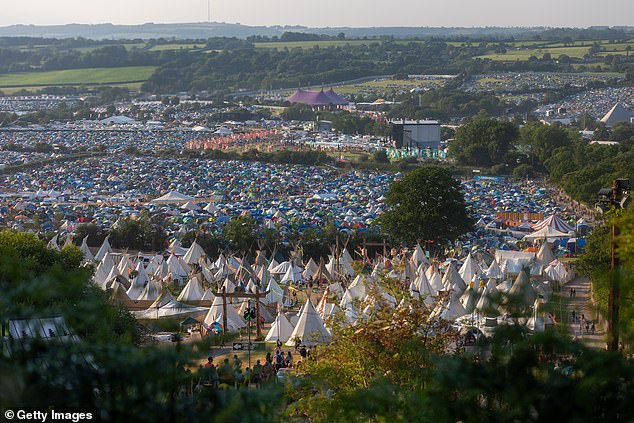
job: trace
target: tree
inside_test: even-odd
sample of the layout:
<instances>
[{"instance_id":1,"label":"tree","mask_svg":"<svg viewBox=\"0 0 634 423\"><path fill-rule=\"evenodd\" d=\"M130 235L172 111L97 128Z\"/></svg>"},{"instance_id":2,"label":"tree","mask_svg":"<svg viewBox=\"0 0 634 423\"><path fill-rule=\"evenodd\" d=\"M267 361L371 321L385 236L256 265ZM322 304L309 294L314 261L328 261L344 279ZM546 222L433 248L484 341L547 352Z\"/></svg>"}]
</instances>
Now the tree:
<instances>
[{"instance_id":1,"label":"tree","mask_svg":"<svg viewBox=\"0 0 634 423\"><path fill-rule=\"evenodd\" d=\"M557 148L570 145L570 140L565 129L555 126L547 125L537 122L530 122L521 129L518 143L530 146L533 154L542 162L551 156L553 151Z\"/></svg>"},{"instance_id":2,"label":"tree","mask_svg":"<svg viewBox=\"0 0 634 423\"><path fill-rule=\"evenodd\" d=\"M513 171L513 176L517 178L530 178L534 176L534 170L532 166L528 164L520 164L520 165L516 167Z\"/></svg>"},{"instance_id":3,"label":"tree","mask_svg":"<svg viewBox=\"0 0 634 423\"><path fill-rule=\"evenodd\" d=\"M449 153L461 163L480 166L489 166L502 163L518 135L518 130L516 126L509 122L486 118L476 118L469 121L457 129L455 139L449 145Z\"/></svg>"},{"instance_id":4,"label":"tree","mask_svg":"<svg viewBox=\"0 0 634 423\"><path fill-rule=\"evenodd\" d=\"M292 120L303 121L315 121L315 113L311 107L303 104L292 104L284 110L281 114L284 119L288 121Z\"/></svg>"},{"instance_id":5,"label":"tree","mask_svg":"<svg viewBox=\"0 0 634 423\"><path fill-rule=\"evenodd\" d=\"M611 129L610 140L618 141L620 142L630 140L634 140L634 124L627 122L619 122L614 125Z\"/></svg>"},{"instance_id":6,"label":"tree","mask_svg":"<svg viewBox=\"0 0 634 423\"><path fill-rule=\"evenodd\" d=\"M150 217L146 214L142 214L139 219L126 218L121 220L118 225L114 226L111 230L110 234L111 236L110 241L113 247L146 251L160 251L164 246L167 238L162 225L151 222Z\"/></svg>"},{"instance_id":7,"label":"tree","mask_svg":"<svg viewBox=\"0 0 634 423\"><path fill-rule=\"evenodd\" d=\"M231 219L224 227L222 233L223 238L233 251L245 254L250 251L256 239L256 224L254 219L250 216L239 216Z\"/></svg>"},{"instance_id":8,"label":"tree","mask_svg":"<svg viewBox=\"0 0 634 423\"><path fill-rule=\"evenodd\" d=\"M139 341L135 321L128 313L112 308L106 304L107 297L104 292L89 281L90 273L89 268L79 268L83 255L76 246L68 246L59 251L48 248L45 243L32 234L7 231L1 231L0 236L0 284L3 294L0 298L0 308L3 319L21 317L37 317L61 315L81 338L89 341L102 340L106 342L117 342L128 343Z\"/></svg>"},{"instance_id":9,"label":"tree","mask_svg":"<svg viewBox=\"0 0 634 423\"><path fill-rule=\"evenodd\" d=\"M610 139L610 131L606 125L602 122L598 122L594 131L592 139L595 140L606 140Z\"/></svg>"},{"instance_id":10,"label":"tree","mask_svg":"<svg viewBox=\"0 0 634 423\"><path fill-rule=\"evenodd\" d=\"M306 361L300 371L303 377L296 386L286 392L291 402L286 412L292 415L299 414L314 422L345 421L417 421L421 411L414 408L401 408L413 397L422 398L425 386L429 383L436 354L443 354L455 345L456 333L448 330L449 322L436 322L429 317L429 310L419 301L413 301L409 306L395 309L388 305L376 287L368 286L368 297L374 300L374 312L359 325L349 325L342 312L330 319L329 326L332 332L332 343L318 349L318 359ZM382 289L388 289L394 281L384 280Z\"/></svg>"},{"instance_id":11,"label":"tree","mask_svg":"<svg viewBox=\"0 0 634 423\"><path fill-rule=\"evenodd\" d=\"M471 229L473 222L467 211L459 183L453 178L447 170L434 166L429 166L416 169L408 174L401 180L392 183L386 195L386 203L389 209L379 220L382 230L396 241L411 245L421 239L434 241L437 246L454 240Z\"/></svg>"}]
</instances>

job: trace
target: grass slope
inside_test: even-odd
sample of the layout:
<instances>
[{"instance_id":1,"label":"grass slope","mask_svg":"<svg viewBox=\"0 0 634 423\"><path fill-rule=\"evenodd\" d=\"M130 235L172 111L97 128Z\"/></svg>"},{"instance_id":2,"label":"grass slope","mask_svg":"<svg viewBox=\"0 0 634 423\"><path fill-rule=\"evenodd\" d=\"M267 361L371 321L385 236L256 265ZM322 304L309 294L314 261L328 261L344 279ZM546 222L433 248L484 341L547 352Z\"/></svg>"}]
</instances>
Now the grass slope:
<instances>
[{"instance_id":1,"label":"grass slope","mask_svg":"<svg viewBox=\"0 0 634 423\"><path fill-rule=\"evenodd\" d=\"M256 48L263 48L282 49L286 48L290 49L297 48L312 48L316 46L321 48L330 47L350 45L352 46L365 45L370 45L374 43L380 43L380 40L320 40L316 41L308 41L286 42L283 41L279 42L259 42L254 44Z\"/></svg>"},{"instance_id":2,"label":"grass slope","mask_svg":"<svg viewBox=\"0 0 634 423\"><path fill-rule=\"evenodd\" d=\"M133 67L95 68L62 70L56 71L30 72L7 74L0 75L0 89L4 87L24 87L43 86L66 85L90 85L146 81L156 68L152 66L138 66Z\"/></svg>"}]
</instances>

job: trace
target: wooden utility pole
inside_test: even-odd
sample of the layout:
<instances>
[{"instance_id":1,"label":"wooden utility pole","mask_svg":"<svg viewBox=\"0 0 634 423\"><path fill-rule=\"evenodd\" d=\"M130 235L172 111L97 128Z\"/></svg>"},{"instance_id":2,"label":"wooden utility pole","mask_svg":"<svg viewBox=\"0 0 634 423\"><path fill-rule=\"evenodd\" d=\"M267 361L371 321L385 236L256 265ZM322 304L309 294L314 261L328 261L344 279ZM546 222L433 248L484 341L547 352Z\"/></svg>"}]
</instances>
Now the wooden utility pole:
<instances>
[{"instance_id":1,"label":"wooden utility pole","mask_svg":"<svg viewBox=\"0 0 634 423\"><path fill-rule=\"evenodd\" d=\"M223 308L223 337L227 330L228 325L227 310L227 303L226 299L227 297L226 288L223 284L222 290Z\"/></svg>"},{"instance_id":2,"label":"wooden utility pole","mask_svg":"<svg viewBox=\"0 0 634 423\"><path fill-rule=\"evenodd\" d=\"M260 312L259 289L259 288L260 287L256 286L256 293L255 291L256 297L255 295L256 301L256 335L259 339L262 335L261 331Z\"/></svg>"},{"instance_id":3,"label":"wooden utility pole","mask_svg":"<svg viewBox=\"0 0 634 423\"><path fill-rule=\"evenodd\" d=\"M382 247L383 252L383 256L386 257L387 251L387 243L385 238L383 238L382 242L378 243L376 242L367 242L365 238L364 237L363 243L363 247L367 258L369 261L369 255L367 249L367 247Z\"/></svg>"},{"instance_id":4,"label":"wooden utility pole","mask_svg":"<svg viewBox=\"0 0 634 423\"><path fill-rule=\"evenodd\" d=\"M242 292L226 293L226 288L223 286L222 292L218 293L214 293L215 296L220 296L223 301L223 329L226 333L228 324L227 315L227 298L248 298L255 299L256 303L256 307L257 335L259 338L262 334L261 330L260 315L260 299L264 298L268 295L270 291L266 291L262 293L259 292L259 287L256 286L256 293L248 293Z\"/></svg>"},{"instance_id":5,"label":"wooden utility pole","mask_svg":"<svg viewBox=\"0 0 634 423\"><path fill-rule=\"evenodd\" d=\"M611 268L610 279L609 304L609 309L608 330L609 334L608 343L608 351L618 351L619 347L619 313L620 291L620 284L618 272L619 264L619 260L618 255L615 253L616 245L615 237L620 233L614 222L611 225Z\"/></svg>"}]
</instances>

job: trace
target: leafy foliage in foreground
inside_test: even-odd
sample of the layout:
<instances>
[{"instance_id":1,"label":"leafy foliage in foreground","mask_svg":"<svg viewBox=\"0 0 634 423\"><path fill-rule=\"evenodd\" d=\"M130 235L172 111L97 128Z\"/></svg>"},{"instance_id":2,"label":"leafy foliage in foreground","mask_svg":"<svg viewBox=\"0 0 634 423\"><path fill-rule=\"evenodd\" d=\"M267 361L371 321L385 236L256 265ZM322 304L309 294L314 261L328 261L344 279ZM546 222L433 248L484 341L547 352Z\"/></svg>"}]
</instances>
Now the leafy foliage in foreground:
<instances>
[{"instance_id":1,"label":"leafy foliage in foreground","mask_svg":"<svg viewBox=\"0 0 634 423\"><path fill-rule=\"evenodd\" d=\"M367 325L341 330L331 345L321 348L316 361L309 361L294 384L287 385L287 395L291 401L287 409L287 416L316 422L419 421L507 422L512 421L590 421L603 422L630 421L634 416L634 407L628 399L634 392L634 367L629 360L620 355L586 349L555 332L531 336L520 326L501 327L490 341L480 341L468 354L455 354L449 349L451 338L441 331L426 332L432 325L423 323L421 332L408 330L390 324L390 317L371 319ZM395 320L403 319L403 313L397 310Z\"/></svg>"},{"instance_id":2,"label":"leafy foliage in foreground","mask_svg":"<svg viewBox=\"0 0 634 423\"><path fill-rule=\"evenodd\" d=\"M37 317L50 312L61 313L82 338L77 344L28 340L12 347L13 353L0 359L0 408L73 408L92 412L102 420L151 422L174 421L262 422L277 421L453 421L476 422L541 421L610 422L631 421L634 417L634 366L621 355L588 350L554 333L531 337L517 327L499 328L491 342L475 346L474 355L464 354L448 324L428 319L429 311L419 302L394 309L383 304L387 296L369 287L374 303L364 311L369 316L363 325L347 326L332 320L333 344L317 348L315 361L308 361L297 377L291 377L283 392L278 385L265 385L260 389L212 390L202 386L193 360L209 347L205 344L138 348L117 333L117 324L129 331L125 319L108 317L112 309L87 283L87 273L75 266L63 267L62 254L50 250L32 235L0 232L0 259L1 317ZM400 299L405 288L387 280L383 288ZM94 331L88 326L99 323Z\"/></svg>"},{"instance_id":3,"label":"leafy foliage in foreground","mask_svg":"<svg viewBox=\"0 0 634 423\"><path fill-rule=\"evenodd\" d=\"M620 323L619 328L622 342L631 349L634 343L634 210L629 209L619 217L613 217L603 225L595 229L588 239L587 246L576 264L578 270L592 280L593 294L596 300L598 309L603 316L608 316L609 293L611 281L610 277L611 259L611 221L621 230L615 240L615 252L620 261L620 265L615 276L620 280Z\"/></svg>"},{"instance_id":4,"label":"leafy foliage in foreground","mask_svg":"<svg viewBox=\"0 0 634 423\"><path fill-rule=\"evenodd\" d=\"M0 315L1 320L37 317L47 317L61 315L80 337L90 342L100 342L128 344L138 342L139 336L135 321L127 311L108 306L106 302L107 296L103 291L88 282L91 272L89 268L80 268L82 254L77 247L71 246L58 251L46 247L45 243L32 234L1 231L0 236Z\"/></svg>"}]
</instances>

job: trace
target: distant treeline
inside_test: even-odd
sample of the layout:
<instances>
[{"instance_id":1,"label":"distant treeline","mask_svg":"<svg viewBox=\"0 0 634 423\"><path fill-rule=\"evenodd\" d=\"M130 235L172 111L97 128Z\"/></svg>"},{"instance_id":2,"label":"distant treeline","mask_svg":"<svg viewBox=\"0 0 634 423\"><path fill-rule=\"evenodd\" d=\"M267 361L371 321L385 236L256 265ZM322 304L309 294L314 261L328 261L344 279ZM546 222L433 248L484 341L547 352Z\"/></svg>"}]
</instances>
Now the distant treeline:
<instances>
[{"instance_id":1,"label":"distant treeline","mask_svg":"<svg viewBox=\"0 0 634 423\"><path fill-rule=\"evenodd\" d=\"M143 86L144 91L155 92L236 90L245 88L256 89L272 89L332 83L374 75L404 73L458 73L462 69L461 60L470 58L471 54L464 54L464 49L441 42L429 41L405 44L393 42L337 47L282 50L270 49L243 49L214 52L204 55L181 54L173 61L161 66Z\"/></svg>"},{"instance_id":2,"label":"distant treeline","mask_svg":"<svg viewBox=\"0 0 634 423\"><path fill-rule=\"evenodd\" d=\"M634 180L634 125L629 123L619 123L610 128L590 118L589 128L595 130L595 139L617 141L621 144L612 146L591 144L580 137L577 129L546 125L533 121L521 127L513 122L483 118L474 118L456 130L455 139L449 145L449 154L461 164L480 167L489 167L494 174L512 174L517 177L532 177L538 172L547 173L552 181L560 185L572 198L593 204L599 188L611 186L613 179L621 177Z\"/></svg>"},{"instance_id":3,"label":"distant treeline","mask_svg":"<svg viewBox=\"0 0 634 423\"><path fill-rule=\"evenodd\" d=\"M529 71L568 72L579 71L574 67L600 62L605 70L624 73L634 82L633 55L600 56L599 46L589 59L564 56L554 58L549 54L520 61L498 61L473 59L494 51L510 48L511 44L491 44L491 38L480 40L464 39L464 44L449 43L449 39L406 40L384 37L364 43L357 43L324 47L267 49L254 47L254 43L260 41L301 41L346 40L346 34L326 35L286 32L281 37L221 38L178 40L163 38L146 41L133 40L110 42L79 39L54 40L19 38L0 38L0 73L87 68L137 66L158 66L157 70L143 86L143 91L153 93L197 92L204 91L216 94L247 90L290 88L333 83L378 75L439 74L456 74L467 75L491 72L525 72ZM621 30L575 29L554 29L535 34L533 39L571 43L579 39L595 37L617 41L631 36ZM152 47L172 43L183 44L182 48L152 50ZM512 39L505 39L504 43L513 43ZM453 36L454 41L462 38ZM186 48L193 45L198 48Z\"/></svg>"},{"instance_id":4,"label":"distant treeline","mask_svg":"<svg viewBox=\"0 0 634 423\"><path fill-rule=\"evenodd\" d=\"M174 43L174 40L160 39L147 41L139 40L113 41L98 41L83 39L71 39L55 40L40 38L19 37L15 38L1 37L0 42L0 73L6 73L71 69L136 66L156 66L176 60L183 55L183 51L173 50L151 51L152 46ZM235 38L212 38L205 40L181 40L177 43L197 44L206 49L216 50L253 48L253 44L249 42Z\"/></svg>"}]
</instances>

